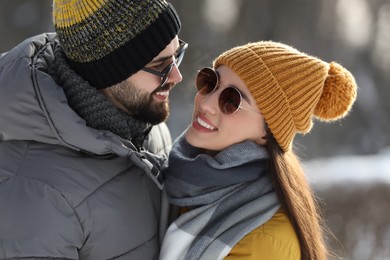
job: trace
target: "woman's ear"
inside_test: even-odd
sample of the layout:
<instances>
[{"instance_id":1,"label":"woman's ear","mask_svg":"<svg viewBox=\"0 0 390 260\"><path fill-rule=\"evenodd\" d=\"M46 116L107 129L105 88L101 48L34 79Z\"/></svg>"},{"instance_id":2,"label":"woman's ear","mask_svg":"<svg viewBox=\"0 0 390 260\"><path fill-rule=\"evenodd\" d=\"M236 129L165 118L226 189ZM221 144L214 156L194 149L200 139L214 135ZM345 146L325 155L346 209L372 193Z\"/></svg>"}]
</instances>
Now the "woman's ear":
<instances>
[{"instance_id":1,"label":"woman's ear","mask_svg":"<svg viewBox=\"0 0 390 260\"><path fill-rule=\"evenodd\" d=\"M265 145L266 145L268 140L268 133L269 129L267 123L264 123L265 126L261 137L260 138L262 143L260 144Z\"/></svg>"},{"instance_id":2,"label":"woman's ear","mask_svg":"<svg viewBox=\"0 0 390 260\"><path fill-rule=\"evenodd\" d=\"M268 133L267 135L267 130L264 129L264 130L257 139L256 142L257 144L262 145L266 145L267 143L268 137L267 139Z\"/></svg>"},{"instance_id":3,"label":"woman's ear","mask_svg":"<svg viewBox=\"0 0 390 260\"><path fill-rule=\"evenodd\" d=\"M267 136L266 131L262 137L261 135L259 142L257 142L261 145L266 145L267 143Z\"/></svg>"}]
</instances>

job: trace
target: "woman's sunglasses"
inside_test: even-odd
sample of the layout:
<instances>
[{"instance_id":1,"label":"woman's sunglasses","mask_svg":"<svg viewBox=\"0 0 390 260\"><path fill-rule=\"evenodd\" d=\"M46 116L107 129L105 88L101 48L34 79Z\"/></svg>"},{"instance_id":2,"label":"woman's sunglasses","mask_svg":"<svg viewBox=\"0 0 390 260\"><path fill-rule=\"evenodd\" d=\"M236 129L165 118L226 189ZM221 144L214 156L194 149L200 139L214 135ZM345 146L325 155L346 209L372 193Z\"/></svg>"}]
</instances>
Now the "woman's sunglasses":
<instances>
[{"instance_id":1,"label":"woman's sunglasses","mask_svg":"<svg viewBox=\"0 0 390 260\"><path fill-rule=\"evenodd\" d=\"M179 47L172 62L166 67L161 71L157 71L143 66L142 70L158 76L161 77L160 87L166 84L171 73L175 64L178 68L182 61L185 53L185 51L188 47L187 43L179 39Z\"/></svg>"},{"instance_id":2,"label":"woman's sunglasses","mask_svg":"<svg viewBox=\"0 0 390 260\"><path fill-rule=\"evenodd\" d=\"M242 96L241 92L237 89L233 87L227 87L220 93L218 101L219 107L222 113L226 115L230 115L236 112L240 109L242 109L254 112L260 114L259 112L246 108L242 106ZM218 75L213 69L209 68L202 68L198 73L196 79L196 85L199 95L205 96L210 94L217 90L219 82Z\"/></svg>"}]
</instances>

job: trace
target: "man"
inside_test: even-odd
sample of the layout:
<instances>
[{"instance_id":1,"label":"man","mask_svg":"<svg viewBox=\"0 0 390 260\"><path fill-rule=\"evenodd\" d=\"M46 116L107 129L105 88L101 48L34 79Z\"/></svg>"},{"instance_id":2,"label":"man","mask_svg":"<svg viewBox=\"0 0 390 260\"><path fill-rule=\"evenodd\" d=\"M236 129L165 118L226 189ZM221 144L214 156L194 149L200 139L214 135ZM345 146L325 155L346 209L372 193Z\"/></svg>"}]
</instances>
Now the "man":
<instances>
[{"instance_id":1,"label":"man","mask_svg":"<svg viewBox=\"0 0 390 260\"><path fill-rule=\"evenodd\" d=\"M163 0L54 0L53 15L56 34L44 34L28 39L0 57L0 259L158 259L160 239L166 229L167 205L161 194L162 185L159 170L171 144L171 139L164 121L168 115L168 92L183 79L178 68L187 45L178 39L180 21L173 7Z\"/></svg>"}]
</instances>

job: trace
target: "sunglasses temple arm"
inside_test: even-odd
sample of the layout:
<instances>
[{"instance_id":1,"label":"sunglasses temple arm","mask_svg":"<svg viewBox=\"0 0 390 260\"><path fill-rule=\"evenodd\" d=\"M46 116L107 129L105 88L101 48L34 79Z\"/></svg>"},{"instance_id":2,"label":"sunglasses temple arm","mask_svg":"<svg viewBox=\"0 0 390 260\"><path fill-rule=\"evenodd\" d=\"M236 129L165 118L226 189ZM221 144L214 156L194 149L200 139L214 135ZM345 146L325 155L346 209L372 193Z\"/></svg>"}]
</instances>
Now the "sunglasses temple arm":
<instances>
[{"instance_id":1,"label":"sunglasses temple arm","mask_svg":"<svg viewBox=\"0 0 390 260\"><path fill-rule=\"evenodd\" d=\"M259 114L260 114L262 113L251 109L246 108L241 105L240 104L239 108L247 111L253 112Z\"/></svg>"}]
</instances>

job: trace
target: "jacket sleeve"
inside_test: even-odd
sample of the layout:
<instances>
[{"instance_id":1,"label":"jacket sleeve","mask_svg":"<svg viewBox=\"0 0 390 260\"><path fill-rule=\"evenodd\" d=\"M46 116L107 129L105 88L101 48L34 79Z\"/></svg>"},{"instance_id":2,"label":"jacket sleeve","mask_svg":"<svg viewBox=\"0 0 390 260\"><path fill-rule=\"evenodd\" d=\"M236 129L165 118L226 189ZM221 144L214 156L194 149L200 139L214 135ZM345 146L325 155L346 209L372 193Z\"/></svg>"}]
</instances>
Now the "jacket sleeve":
<instances>
[{"instance_id":1,"label":"jacket sleeve","mask_svg":"<svg viewBox=\"0 0 390 260\"><path fill-rule=\"evenodd\" d=\"M78 248L80 248L84 239L81 226L74 212L62 195L52 187L37 180L32 180L25 177L14 176L1 180L0 186L0 259L39 258L55 258L78 259Z\"/></svg>"}]
</instances>

